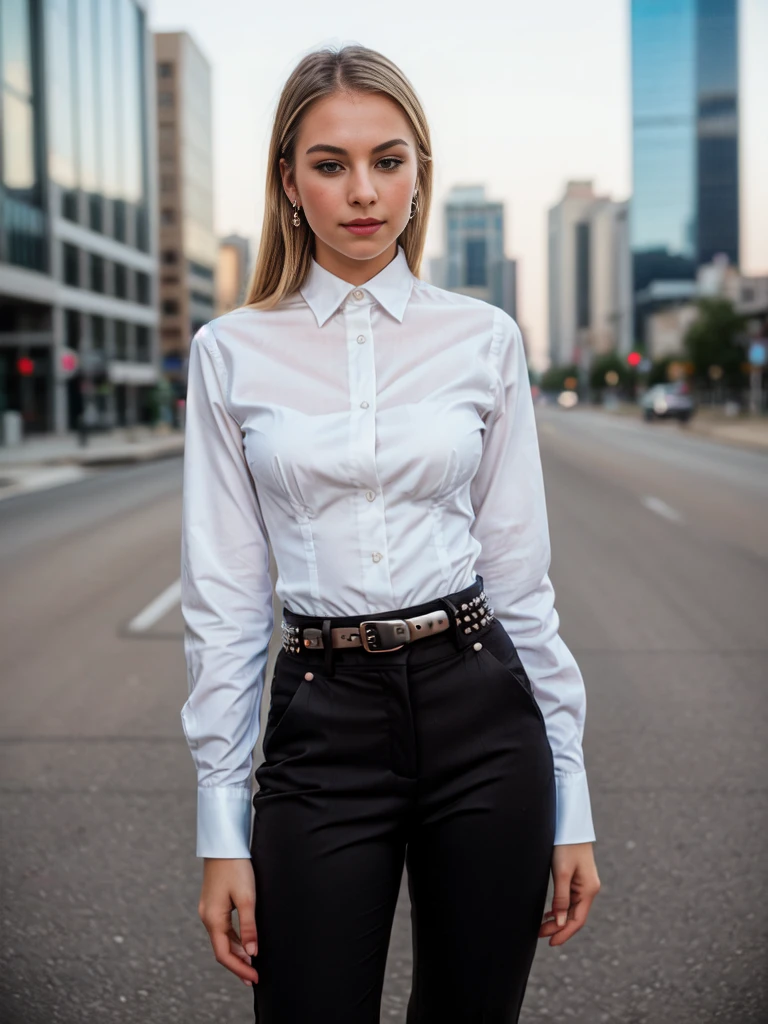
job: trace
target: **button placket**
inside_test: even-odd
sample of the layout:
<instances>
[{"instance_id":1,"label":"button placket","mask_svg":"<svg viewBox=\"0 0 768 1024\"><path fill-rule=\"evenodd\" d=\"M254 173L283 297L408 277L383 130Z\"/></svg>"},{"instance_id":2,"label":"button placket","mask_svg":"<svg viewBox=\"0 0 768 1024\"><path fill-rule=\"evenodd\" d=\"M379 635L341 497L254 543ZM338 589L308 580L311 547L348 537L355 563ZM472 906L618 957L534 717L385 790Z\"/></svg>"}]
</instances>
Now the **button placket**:
<instances>
[{"instance_id":1,"label":"button placket","mask_svg":"<svg viewBox=\"0 0 768 1024\"><path fill-rule=\"evenodd\" d=\"M366 590L372 600L379 604L385 605L393 600L390 575L386 570L387 537L383 503L378 499L381 492L375 456L376 448L376 425L375 408L376 388L375 345L371 325L372 303L351 301L345 308L351 406L360 409L359 415L350 417L349 451L355 479L362 501L358 519L359 541ZM351 299L366 298L361 289L351 292Z\"/></svg>"}]
</instances>

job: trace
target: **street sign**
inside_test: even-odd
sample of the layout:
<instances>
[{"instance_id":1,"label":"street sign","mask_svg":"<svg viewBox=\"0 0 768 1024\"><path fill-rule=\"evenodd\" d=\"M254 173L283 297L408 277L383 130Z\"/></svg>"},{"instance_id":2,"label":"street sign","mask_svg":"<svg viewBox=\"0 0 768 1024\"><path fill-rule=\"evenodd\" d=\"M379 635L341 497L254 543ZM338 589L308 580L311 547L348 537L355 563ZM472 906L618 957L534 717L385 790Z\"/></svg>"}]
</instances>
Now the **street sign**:
<instances>
[{"instance_id":1,"label":"street sign","mask_svg":"<svg viewBox=\"0 0 768 1024\"><path fill-rule=\"evenodd\" d=\"M757 340L750 342L748 360L754 366L760 367L766 365L766 344L764 341Z\"/></svg>"}]
</instances>

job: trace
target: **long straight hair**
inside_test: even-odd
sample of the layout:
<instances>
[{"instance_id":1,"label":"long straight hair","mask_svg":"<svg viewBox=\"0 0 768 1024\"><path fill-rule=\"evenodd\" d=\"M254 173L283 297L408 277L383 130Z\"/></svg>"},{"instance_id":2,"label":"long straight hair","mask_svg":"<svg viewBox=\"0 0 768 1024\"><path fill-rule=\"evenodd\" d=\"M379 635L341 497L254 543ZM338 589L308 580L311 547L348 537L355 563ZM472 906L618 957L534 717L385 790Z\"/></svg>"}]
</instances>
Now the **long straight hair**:
<instances>
[{"instance_id":1,"label":"long straight hair","mask_svg":"<svg viewBox=\"0 0 768 1024\"><path fill-rule=\"evenodd\" d=\"M300 61L287 80L278 101L269 149L264 218L258 254L248 287L244 305L269 310L301 286L309 270L313 253L313 233L303 217L299 228L292 225L293 209L285 194L279 164L281 156L293 170L295 163L295 146L302 118L313 101L342 91L384 94L396 102L408 119L417 142L417 210L397 240L403 248L410 270L419 277L432 193L432 159L430 135L424 111L413 87L400 69L381 53L360 45L347 45L337 50L331 47L312 52Z\"/></svg>"}]
</instances>

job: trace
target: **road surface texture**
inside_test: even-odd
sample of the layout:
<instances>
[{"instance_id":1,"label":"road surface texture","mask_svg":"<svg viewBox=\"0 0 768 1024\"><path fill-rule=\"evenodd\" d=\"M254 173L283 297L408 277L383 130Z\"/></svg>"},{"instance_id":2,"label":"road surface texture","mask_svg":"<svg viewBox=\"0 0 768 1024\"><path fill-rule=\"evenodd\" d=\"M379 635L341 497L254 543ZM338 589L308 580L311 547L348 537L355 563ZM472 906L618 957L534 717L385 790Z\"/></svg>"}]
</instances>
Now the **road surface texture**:
<instances>
[{"instance_id":1,"label":"road surface texture","mask_svg":"<svg viewBox=\"0 0 768 1024\"><path fill-rule=\"evenodd\" d=\"M757 1024L768 1019L766 880L768 519L768 457L688 436L677 426L542 409L539 419L553 548L552 570L563 637L579 659L589 696L585 745L597 831L596 855L603 886L586 928L559 949L540 939L521 1021L639 1024ZM215 961L196 910L202 862L194 857L195 776L178 715L187 694L178 595L181 462L176 458L152 464L97 470L84 479L0 502L2 690L0 700L0 870L1 874L0 1019L5 1024L109 1022L244 1022L252 1020L252 993ZM410 927L405 879L392 935L381 1020L403 1023L410 984Z\"/></svg>"}]
</instances>

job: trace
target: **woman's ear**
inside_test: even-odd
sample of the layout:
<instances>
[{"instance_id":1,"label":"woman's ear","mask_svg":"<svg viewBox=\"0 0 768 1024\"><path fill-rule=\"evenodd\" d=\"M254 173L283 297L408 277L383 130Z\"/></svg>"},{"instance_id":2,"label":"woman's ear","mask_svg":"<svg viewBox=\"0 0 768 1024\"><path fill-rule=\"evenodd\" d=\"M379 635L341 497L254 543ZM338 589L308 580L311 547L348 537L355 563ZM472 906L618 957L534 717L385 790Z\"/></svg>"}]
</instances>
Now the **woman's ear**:
<instances>
[{"instance_id":1,"label":"woman's ear","mask_svg":"<svg viewBox=\"0 0 768 1024\"><path fill-rule=\"evenodd\" d=\"M291 203L298 198L291 170L284 158L280 158L279 167L284 190L288 198Z\"/></svg>"}]
</instances>

